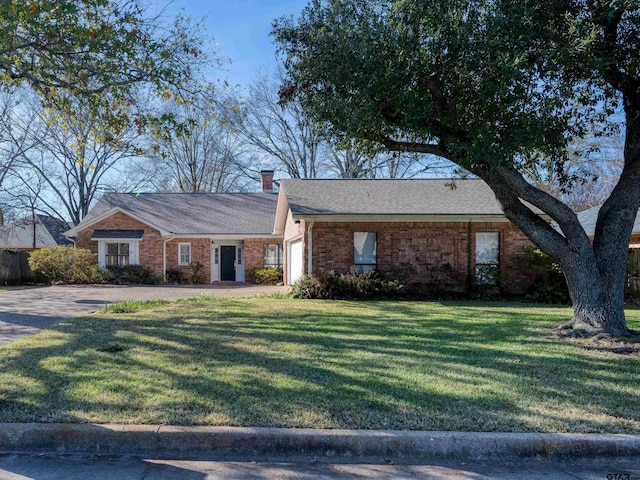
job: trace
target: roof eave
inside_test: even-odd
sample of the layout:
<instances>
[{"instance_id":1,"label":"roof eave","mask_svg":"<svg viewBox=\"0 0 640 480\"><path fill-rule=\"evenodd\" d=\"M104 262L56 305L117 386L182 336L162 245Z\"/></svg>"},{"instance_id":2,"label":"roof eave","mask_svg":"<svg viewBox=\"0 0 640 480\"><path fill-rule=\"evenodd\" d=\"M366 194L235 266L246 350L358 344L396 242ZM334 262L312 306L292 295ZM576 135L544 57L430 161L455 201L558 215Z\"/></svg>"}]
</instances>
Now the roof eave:
<instances>
[{"instance_id":1,"label":"roof eave","mask_svg":"<svg viewBox=\"0 0 640 480\"><path fill-rule=\"evenodd\" d=\"M287 218L289 211L289 204L286 195L285 186L283 181L279 190L277 203L276 208L276 215L274 221L273 235L283 235L286 225Z\"/></svg>"},{"instance_id":2,"label":"roof eave","mask_svg":"<svg viewBox=\"0 0 640 480\"><path fill-rule=\"evenodd\" d=\"M111 215L119 212L132 218L147 226L159 231L162 236L169 236L173 234L165 230L158 226L151 223L120 207L112 207L112 208L85 223L82 222L78 225L64 233L65 236L77 235L77 233L103 220Z\"/></svg>"}]
</instances>

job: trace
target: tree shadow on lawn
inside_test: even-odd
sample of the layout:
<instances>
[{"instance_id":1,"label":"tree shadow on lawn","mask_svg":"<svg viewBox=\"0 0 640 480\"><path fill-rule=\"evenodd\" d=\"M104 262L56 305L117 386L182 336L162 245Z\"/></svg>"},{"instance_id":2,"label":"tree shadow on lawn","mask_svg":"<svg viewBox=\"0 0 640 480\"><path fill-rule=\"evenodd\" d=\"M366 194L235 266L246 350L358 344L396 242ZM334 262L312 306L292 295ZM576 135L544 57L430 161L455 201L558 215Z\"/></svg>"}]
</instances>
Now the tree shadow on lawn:
<instances>
[{"instance_id":1,"label":"tree shadow on lawn","mask_svg":"<svg viewBox=\"0 0 640 480\"><path fill-rule=\"evenodd\" d=\"M144 319L144 315L76 320L56 327L54 341L10 349L8 354L0 357L0 421L78 421L354 428L503 431L638 431L640 396L628 383L620 385L621 375L638 375L638 361L578 350L535 332L540 316L520 313L513 319L498 308L491 317L479 316L474 308L463 317L460 311L439 313L431 318L421 304L370 304L367 316L345 303L342 315L291 308L280 312L247 315L247 306L230 301L217 311L191 309L162 320Z\"/></svg>"}]
</instances>

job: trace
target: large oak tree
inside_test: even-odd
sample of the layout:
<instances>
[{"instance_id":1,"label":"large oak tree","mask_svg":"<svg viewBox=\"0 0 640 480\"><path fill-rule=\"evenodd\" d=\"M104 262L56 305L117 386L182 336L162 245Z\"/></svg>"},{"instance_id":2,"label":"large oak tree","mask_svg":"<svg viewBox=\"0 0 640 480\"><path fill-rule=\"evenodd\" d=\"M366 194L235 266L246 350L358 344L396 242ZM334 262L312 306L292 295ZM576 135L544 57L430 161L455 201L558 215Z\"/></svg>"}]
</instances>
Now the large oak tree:
<instances>
[{"instance_id":1,"label":"large oak tree","mask_svg":"<svg viewBox=\"0 0 640 480\"><path fill-rule=\"evenodd\" d=\"M315 120L337 137L362 139L385 150L434 154L449 160L486 181L493 190L507 217L544 251L560 263L565 275L574 307L573 327L627 335L623 299L628 243L640 201L640 10L638 0L551 0L547 2L492 0L313 0L297 19L285 18L275 21L273 34L285 59L287 78L281 90L282 100L296 99ZM576 139L585 136L604 120L600 112L610 113L621 100L626 120L624 167L615 188L600 210L593 245L569 206L527 181L531 172L551 163L561 173ZM539 215L540 210L558 224L559 232ZM567 188L573 179L564 178Z\"/></svg>"}]
</instances>

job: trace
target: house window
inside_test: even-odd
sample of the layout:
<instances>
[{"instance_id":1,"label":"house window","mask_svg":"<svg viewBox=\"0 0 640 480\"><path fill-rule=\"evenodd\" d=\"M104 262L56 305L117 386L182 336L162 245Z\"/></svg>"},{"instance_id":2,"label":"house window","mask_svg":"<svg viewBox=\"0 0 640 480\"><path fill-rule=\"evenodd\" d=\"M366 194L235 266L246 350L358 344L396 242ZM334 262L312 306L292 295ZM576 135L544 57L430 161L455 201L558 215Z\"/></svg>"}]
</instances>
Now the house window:
<instances>
[{"instance_id":1,"label":"house window","mask_svg":"<svg viewBox=\"0 0 640 480\"><path fill-rule=\"evenodd\" d=\"M129 243L106 243L106 249L105 262L106 266L111 266L122 267L130 264L130 252Z\"/></svg>"},{"instance_id":2,"label":"house window","mask_svg":"<svg viewBox=\"0 0 640 480\"><path fill-rule=\"evenodd\" d=\"M214 264L218 264L219 262L219 249L217 246L214 250Z\"/></svg>"},{"instance_id":3,"label":"house window","mask_svg":"<svg viewBox=\"0 0 640 480\"><path fill-rule=\"evenodd\" d=\"M178 248L178 264L181 266L187 266L191 264L191 243L179 243Z\"/></svg>"},{"instance_id":4,"label":"house window","mask_svg":"<svg viewBox=\"0 0 640 480\"><path fill-rule=\"evenodd\" d=\"M237 249L237 264L240 265L242 264L242 247L238 246Z\"/></svg>"},{"instance_id":5,"label":"house window","mask_svg":"<svg viewBox=\"0 0 640 480\"><path fill-rule=\"evenodd\" d=\"M264 244L264 259L263 266L266 268L274 268L283 269L283 244Z\"/></svg>"},{"instance_id":6,"label":"house window","mask_svg":"<svg viewBox=\"0 0 640 480\"><path fill-rule=\"evenodd\" d=\"M377 234L374 232L354 232L354 270L358 273L368 272L376 269L377 265Z\"/></svg>"},{"instance_id":7,"label":"house window","mask_svg":"<svg viewBox=\"0 0 640 480\"><path fill-rule=\"evenodd\" d=\"M499 232L476 232L476 259L475 276L476 284L483 285L495 285L497 281L497 277L499 270L499 257L500 243Z\"/></svg>"}]
</instances>

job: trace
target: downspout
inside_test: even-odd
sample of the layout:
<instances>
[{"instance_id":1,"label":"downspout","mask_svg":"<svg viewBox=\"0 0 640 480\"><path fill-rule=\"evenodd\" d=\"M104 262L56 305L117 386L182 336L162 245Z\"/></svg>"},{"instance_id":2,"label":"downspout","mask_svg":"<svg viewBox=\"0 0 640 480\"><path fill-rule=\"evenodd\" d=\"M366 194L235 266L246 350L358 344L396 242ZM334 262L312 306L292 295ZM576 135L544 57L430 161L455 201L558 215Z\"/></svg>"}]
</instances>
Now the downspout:
<instances>
[{"instance_id":1,"label":"downspout","mask_svg":"<svg viewBox=\"0 0 640 480\"><path fill-rule=\"evenodd\" d=\"M312 217L309 222L308 229L308 234L307 241L308 245L307 248L308 252L308 256L307 275L312 275L312 259L313 237L313 232L314 220Z\"/></svg>"}]
</instances>

